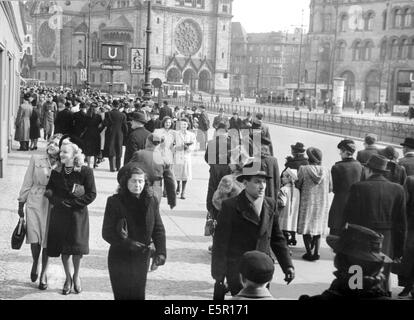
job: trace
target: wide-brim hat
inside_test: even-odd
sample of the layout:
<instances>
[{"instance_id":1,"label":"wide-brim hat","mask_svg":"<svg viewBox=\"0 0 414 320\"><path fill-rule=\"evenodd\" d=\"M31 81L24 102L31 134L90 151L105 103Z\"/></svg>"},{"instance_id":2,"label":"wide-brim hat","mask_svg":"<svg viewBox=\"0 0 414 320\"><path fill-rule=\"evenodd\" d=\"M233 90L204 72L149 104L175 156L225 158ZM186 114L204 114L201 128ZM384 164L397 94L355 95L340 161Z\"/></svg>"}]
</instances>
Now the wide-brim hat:
<instances>
[{"instance_id":1,"label":"wide-brim hat","mask_svg":"<svg viewBox=\"0 0 414 320\"><path fill-rule=\"evenodd\" d=\"M405 138L404 142L400 144L402 145L400 146L405 146L411 148L413 148L414 150L414 138Z\"/></svg>"},{"instance_id":2,"label":"wide-brim hat","mask_svg":"<svg viewBox=\"0 0 414 320\"><path fill-rule=\"evenodd\" d=\"M377 154L373 154L369 159L365 165L367 167L371 169L385 173L389 172L389 170L387 168L387 167L389 160L385 157L381 155Z\"/></svg>"},{"instance_id":3,"label":"wide-brim hat","mask_svg":"<svg viewBox=\"0 0 414 320\"><path fill-rule=\"evenodd\" d=\"M265 171L260 170L261 168L261 163L259 162L254 162L254 161L245 165L242 170L242 174L238 175L236 178L237 181L242 182L245 178L250 177L261 177L267 179L271 179L272 177L268 175Z\"/></svg>"},{"instance_id":4,"label":"wide-brim hat","mask_svg":"<svg viewBox=\"0 0 414 320\"><path fill-rule=\"evenodd\" d=\"M130 115L130 120L140 122L144 124L148 122L147 121L145 114L142 112L132 112L131 117Z\"/></svg>"},{"instance_id":5,"label":"wide-brim hat","mask_svg":"<svg viewBox=\"0 0 414 320\"><path fill-rule=\"evenodd\" d=\"M391 160L395 160L399 158L399 154L397 150L392 146L387 146L386 148L378 150L378 153L386 158Z\"/></svg>"},{"instance_id":6,"label":"wide-brim hat","mask_svg":"<svg viewBox=\"0 0 414 320\"><path fill-rule=\"evenodd\" d=\"M293 152L300 153L304 153L306 151L303 143L298 142L294 145L291 145L291 149Z\"/></svg>"},{"instance_id":7,"label":"wide-brim hat","mask_svg":"<svg viewBox=\"0 0 414 320\"><path fill-rule=\"evenodd\" d=\"M384 236L368 228L359 225L351 224L346 224L346 225L339 236L335 235L328 235L326 239L327 244L333 249L335 253L340 253L357 258L365 261L390 263L394 261L382 252L382 245Z\"/></svg>"}]
</instances>

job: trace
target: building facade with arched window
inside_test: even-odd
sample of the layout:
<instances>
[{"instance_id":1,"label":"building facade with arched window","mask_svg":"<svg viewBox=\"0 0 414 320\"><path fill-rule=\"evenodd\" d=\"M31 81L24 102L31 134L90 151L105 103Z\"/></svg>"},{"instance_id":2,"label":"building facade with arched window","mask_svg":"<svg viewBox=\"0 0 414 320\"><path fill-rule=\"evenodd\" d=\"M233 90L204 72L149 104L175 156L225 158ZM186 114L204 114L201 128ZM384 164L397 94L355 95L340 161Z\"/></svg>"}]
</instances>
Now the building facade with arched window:
<instances>
[{"instance_id":1,"label":"building facade with arched window","mask_svg":"<svg viewBox=\"0 0 414 320\"><path fill-rule=\"evenodd\" d=\"M408 109L409 102L409 88L407 81L413 80L414 87L414 2L405 0L372 1L368 0L354 1L343 0L335 7L336 1L311 0L310 9L310 27L305 46L307 50L305 67L308 72L310 82L316 81L321 84L321 72L328 72L328 83L332 88L332 78L341 77L345 79L345 103L350 105L358 99L365 100L368 108L376 102L386 102L397 112ZM317 49L326 47L328 42L332 46L329 61L325 61L323 49ZM326 22L322 17L331 15L332 31L326 30ZM319 61L317 71L314 61ZM334 45L336 29L336 45Z\"/></svg>"},{"instance_id":2,"label":"building facade with arched window","mask_svg":"<svg viewBox=\"0 0 414 320\"><path fill-rule=\"evenodd\" d=\"M62 29L49 25L54 11L49 8L55 2L47 1L39 1L31 2L26 13L33 22L33 42L37 45L32 47L34 74L40 72L42 76L55 71L56 79L53 83L58 83L64 86L83 87L86 82L81 80L81 69L87 69L90 60L89 82L92 88L106 89L110 71L101 69L101 65L108 62L102 60L101 45L105 43L121 45L123 55L118 64L122 65L123 70L114 72L115 82L125 82L132 92L139 90L144 79L144 74L131 74L130 48L146 48L147 6L146 1L126 0L119 1L92 1L90 27L88 23L89 9L88 1L61 1L62 15ZM152 25L150 56L151 66L151 81L156 78L166 82L171 69L178 73L174 77L191 85L192 89L197 91L202 89L211 92L228 94L230 85L230 43L232 11L233 0L190 0L186 1L168 0L152 1L151 19ZM46 84L52 84L52 78L50 73ZM96 81L104 72L103 81Z\"/></svg>"}]
</instances>

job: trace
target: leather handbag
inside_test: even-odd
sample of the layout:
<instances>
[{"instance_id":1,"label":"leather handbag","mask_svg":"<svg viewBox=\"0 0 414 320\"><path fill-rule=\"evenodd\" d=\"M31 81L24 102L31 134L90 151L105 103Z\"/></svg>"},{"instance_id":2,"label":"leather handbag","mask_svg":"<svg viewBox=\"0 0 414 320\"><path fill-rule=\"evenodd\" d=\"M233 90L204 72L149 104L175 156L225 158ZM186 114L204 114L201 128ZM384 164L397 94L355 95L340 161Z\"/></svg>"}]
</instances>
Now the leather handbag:
<instances>
[{"instance_id":1,"label":"leather handbag","mask_svg":"<svg viewBox=\"0 0 414 320\"><path fill-rule=\"evenodd\" d=\"M22 217L21 217L12 235L11 240L11 245L12 249L19 250L21 247L23 243L26 233L26 226L25 219Z\"/></svg>"}]
</instances>

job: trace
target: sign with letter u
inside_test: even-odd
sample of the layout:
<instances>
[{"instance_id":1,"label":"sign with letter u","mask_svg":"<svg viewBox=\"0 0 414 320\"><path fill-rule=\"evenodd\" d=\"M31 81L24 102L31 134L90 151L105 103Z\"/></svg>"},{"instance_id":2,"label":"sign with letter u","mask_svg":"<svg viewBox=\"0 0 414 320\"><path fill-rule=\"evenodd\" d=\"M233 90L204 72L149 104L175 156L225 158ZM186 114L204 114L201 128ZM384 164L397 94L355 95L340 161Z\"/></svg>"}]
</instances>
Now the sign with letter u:
<instances>
[{"instance_id":1,"label":"sign with letter u","mask_svg":"<svg viewBox=\"0 0 414 320\"><path fill-rule=\"evenodd\" d=\"M110 44L102 44L101 47L101 56L103 60L115 60L117 61L124 60L124 48L122 45Z\"/></svg>"}]
</instances>

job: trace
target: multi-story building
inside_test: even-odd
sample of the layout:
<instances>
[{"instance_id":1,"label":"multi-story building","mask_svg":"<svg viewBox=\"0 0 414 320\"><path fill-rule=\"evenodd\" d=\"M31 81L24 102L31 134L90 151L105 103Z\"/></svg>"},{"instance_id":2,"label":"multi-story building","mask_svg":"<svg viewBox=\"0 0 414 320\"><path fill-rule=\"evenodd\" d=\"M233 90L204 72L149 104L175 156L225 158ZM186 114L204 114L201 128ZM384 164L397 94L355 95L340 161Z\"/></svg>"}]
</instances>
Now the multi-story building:
<instances>
[{"instance_id":1,"label":"multi-story building","mask_svg":"<svg viewBox=\"0 0 414 320\"><path fill-rule=\"evenodd\" d=\"M285 84L297 81L297 69L299 64L300 28L293 33L281 32L259 33L246 33L240 23L233 23L232 30L231 77L231 91L235 93L243 93L248 96L254 96L258 92L263 94L284 95Z\"/></svg>"},{"instance_id":2,"label":"multi-story building","mask_svg":"<svg viewBox=\"0 0 414 320\"><path fill-rule=\"evenodd\" d=\"M124 82L135 90L141 87L144 80L144 75L130 74L130 48L146 48L147 7L146 1L136 0L96 0L91 1L75 1L59 2L60 7L53 6L51 1L38 1L33 4L30 14L34 21L34 36L33 61L36 78L44 81L48 84L60 84L66 86L80 87L85 83L80 80L81 69L86 69L90 59L90 73L89 82L92 87L103 87L109 80L109 71L100 69L102 64L101 45L105 43L121 45L124 56L120 63L124 70L114 71L114 82ZM152 0L151 25L152 31L150 53L151 79L159 78L163 81L188 83L192 90L221 93L229 93L229 81L230 35L232 14L232 0Z\"/></svg>"},{"instance_id":3,"label":"multi-story building","mask_svg":"<svg viewBox=\"0 0 414 320\"><path fill-rule=\"evenodd\" d=\"M340 77L345 79L344 105L350 105L358 99L365 100L370 107L376 102L387 102L392 107L394 112L402 112L408 109L408 104L414 104L413 86L414 82L414 3L410 0L381 0L373 1L363 0L358 2L346 0L311 0L310 9L310 21L308 39L309 50L307 57L306 70L310 80L318 82L328 84L328 89L332 87L332 78Z\"/></svg>"},{"instance_id":4,"label":"multi-story building","mask_svg":"<svg viewBox=\"0 0 414 320\"><path fill-rule=\"evenodd\" d=\"M14 119L17 113L20 100L20 63L23 46L23 40L25 33L25 26L23 14L23 7L21 2L13 1L0 1L0 89L0 178L3 178L3 173L12 144L14 131Z\"/></svg>"}]
</instances>

